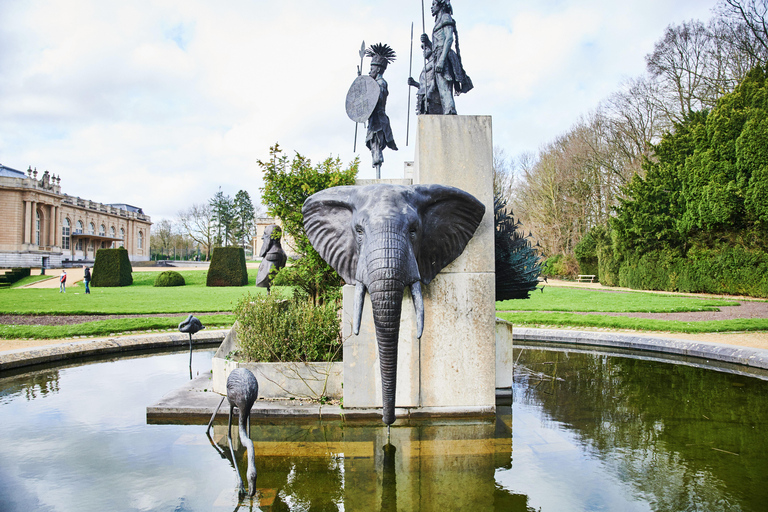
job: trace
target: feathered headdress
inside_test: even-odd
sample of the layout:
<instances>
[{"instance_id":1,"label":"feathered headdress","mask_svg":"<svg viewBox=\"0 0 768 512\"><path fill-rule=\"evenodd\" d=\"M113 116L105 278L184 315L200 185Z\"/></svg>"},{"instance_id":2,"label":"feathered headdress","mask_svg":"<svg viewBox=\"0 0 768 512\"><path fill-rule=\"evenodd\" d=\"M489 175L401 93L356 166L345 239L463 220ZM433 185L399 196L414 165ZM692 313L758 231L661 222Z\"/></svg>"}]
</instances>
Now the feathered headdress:
<instances>
[{"instance_id":1,"label":"feathered headdress","mask_svg":"<svg viewBox=\"0 0 768 512\"><path fill-rule=\"evenodd\" d=\"M394 50L389 45L381 43L377 43L370 46L366 51L366 56L372 57L372 65L378 65L386 68L388 64L394 61L396 57Z\"/></svg>"}]
</instances>

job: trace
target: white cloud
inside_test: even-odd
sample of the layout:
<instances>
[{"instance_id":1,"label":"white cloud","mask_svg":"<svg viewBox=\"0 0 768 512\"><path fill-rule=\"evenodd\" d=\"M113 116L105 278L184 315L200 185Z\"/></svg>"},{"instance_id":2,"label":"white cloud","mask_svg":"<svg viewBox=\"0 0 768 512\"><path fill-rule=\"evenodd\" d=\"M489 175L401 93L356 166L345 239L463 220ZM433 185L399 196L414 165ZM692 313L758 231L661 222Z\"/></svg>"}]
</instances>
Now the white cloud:
<instances>
[{"instance_id":1,"label":"white cloud","mask_svg":"<svg viewBox=\"0 0 768 512\"><path fill-rule=\"evenodd\" d=\"M399 56L386 72L390 94L387 108L400 152L386 151L382 177L400 177L404 160L413 159L413 142L406 148L408 54L410 26L414 21L413 76L419 73L420 2L393 0L384 4L367 0L265 2L261 0L235 0L218 5L202 0L135 1L119 3L90 0L11 0L0 3L0 162L14 168L38 167L61 175L64 192L103 202L126 202L143 207L155 220L174 216L178 210L211 197L219 187L232 196L242 187L256 197L262 181L256 161L268 158L268 148L277 141L291 155L295 149L316 161L332 155L351 162L354 126L344 113L344 97L357 72L359 43L388 42ZM546 144L618 87L622 79L642 73L645 57L668 24L709 16L709 7L696 0L611 2L607 0L543 1L533 5L497 0L475 3L453 0L465 66L476 88L456 100L459 113L493 115L494 141L513 155ZM358 127L357 151L362 177L373 177L362 125ZM415 130L416 117L410 114L411 132Z\"/></svg>"}]
</instances>

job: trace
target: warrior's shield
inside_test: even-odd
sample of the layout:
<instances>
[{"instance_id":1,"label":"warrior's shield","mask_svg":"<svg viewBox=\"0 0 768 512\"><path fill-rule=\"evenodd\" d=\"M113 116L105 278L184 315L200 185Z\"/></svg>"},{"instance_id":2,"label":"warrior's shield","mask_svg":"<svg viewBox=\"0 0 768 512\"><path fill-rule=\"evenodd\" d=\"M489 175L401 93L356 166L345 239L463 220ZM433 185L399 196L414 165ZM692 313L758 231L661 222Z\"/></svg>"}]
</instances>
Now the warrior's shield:
<instances>
[{"instance_id":1,"label":"warrior's shield","mask_svg":"<svg viewBox=\"0 0 768 512\"><path fill-rule=\"evenodd\" d=\"M368 75L361 75L356 78L350 88L346 97L346 111L348 115L353 121L363 123L367 121L374 110L378 101L380 93L380 88L377 82L373 78Z\"/></svg>"}]
</instances>

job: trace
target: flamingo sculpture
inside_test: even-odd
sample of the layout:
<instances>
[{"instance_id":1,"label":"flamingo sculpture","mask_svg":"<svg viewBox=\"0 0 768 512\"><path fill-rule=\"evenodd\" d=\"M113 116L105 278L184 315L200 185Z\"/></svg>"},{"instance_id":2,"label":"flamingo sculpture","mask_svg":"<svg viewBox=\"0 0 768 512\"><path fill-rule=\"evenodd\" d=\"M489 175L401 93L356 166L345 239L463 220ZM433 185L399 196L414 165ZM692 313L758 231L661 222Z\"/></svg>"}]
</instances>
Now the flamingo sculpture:
<instances>
[{"instance_id":1,"label":"flamingo sculpture","mask_svg":"<svg viewBox=\"0 0 768 512\"><path fill-rule=\"evenodd\" d=\"M223 397L210 419L207 429L207 433L210 438L210 429L215 417L225 398L229 401L230 406L227 438L235 467L241 495L245 491L244 484L237 469L236 460L232 443L231 432L233 410L236 405L239 412L239 431L240 441L247 449L247 462L248 466L246 475L248 483L248 495L252 497L255 493L255 486L257 474L255 463L255 456L253 443L250 437L250 414L253 404L258 396L258 381L250 370L243 368L236 368L229 375L227 381L227 396Z\"/></svg>"},{"instance_id":2,"label":"flamingo sculpture","mask_svg":"<svg viewBox=\"0 0 768 512\"><path fill-rule=\"evenodd\" d=\"M190 314L187 319L180 323L178 327L180 332L189 334L190 358L189 366L190 370L190 379L192 379L192 335L205 328L199 319Z\"/></svg>"}]
</instances>

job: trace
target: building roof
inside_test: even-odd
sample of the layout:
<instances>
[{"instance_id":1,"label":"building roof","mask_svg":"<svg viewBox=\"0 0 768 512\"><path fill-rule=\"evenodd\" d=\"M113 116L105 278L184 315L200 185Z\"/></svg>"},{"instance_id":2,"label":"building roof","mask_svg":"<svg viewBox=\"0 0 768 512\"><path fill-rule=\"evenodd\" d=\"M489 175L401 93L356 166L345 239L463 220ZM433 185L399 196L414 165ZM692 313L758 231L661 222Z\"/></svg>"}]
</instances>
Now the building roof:
<instances>
[{"instance_id":1,"label":"building roof","mask_svg":"<svg viewBox=\"0 0 768 512\"><path fill-rule=\"evenodd\" d=\"M119 209L137 213L142 214L144 213L142 209L141 208L126 204L122 203L113 203L108 205Z\"/></svg>"},{"instance_id":2,"label":"building roof","mask_svg":"<svg viewBox=\"0 0 768 512\"><path fill-rule=\"evenodd\" d=\"M21 178L29 178L25 173L5 166L0 163L0 176L4 177Z\"/></svg>"}]
</instances>

